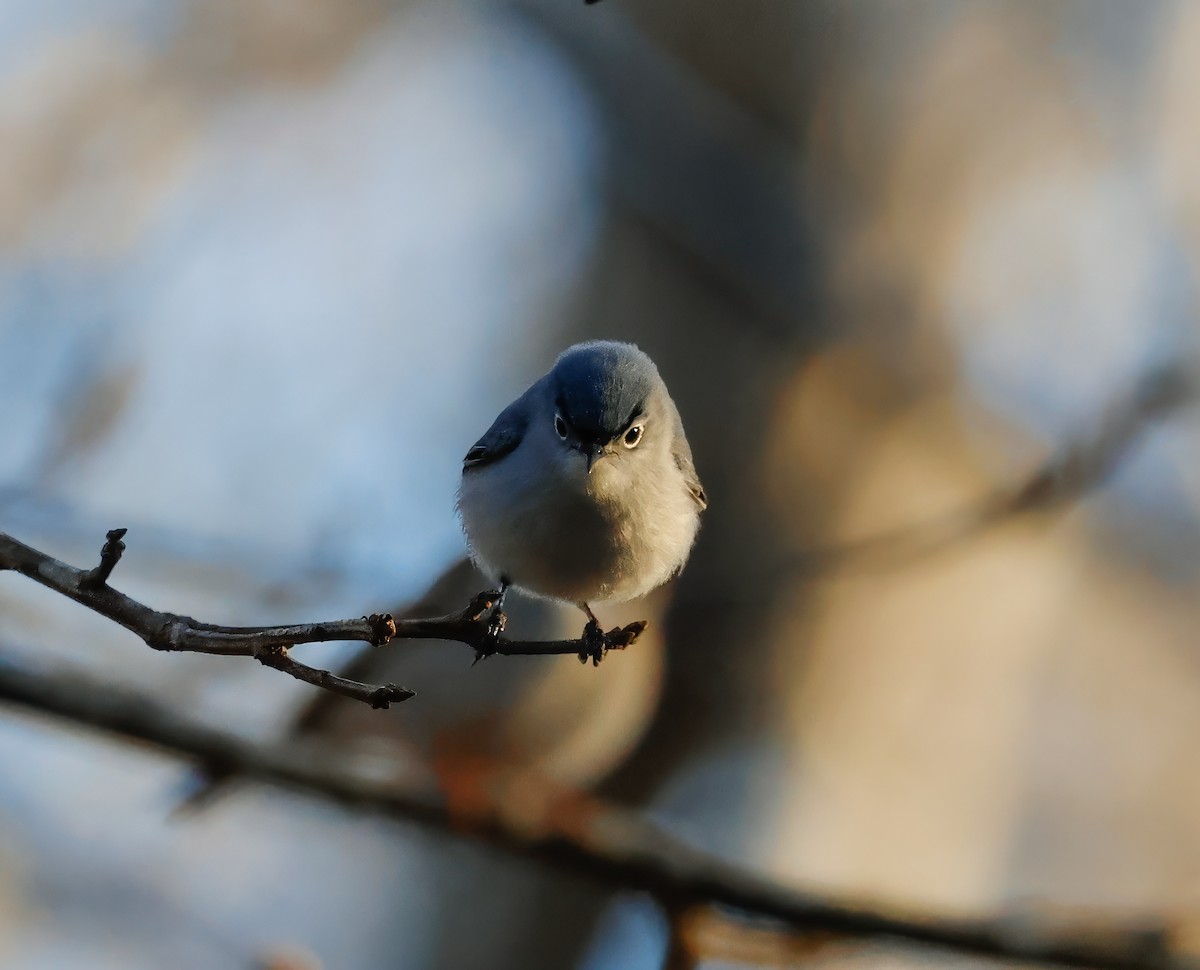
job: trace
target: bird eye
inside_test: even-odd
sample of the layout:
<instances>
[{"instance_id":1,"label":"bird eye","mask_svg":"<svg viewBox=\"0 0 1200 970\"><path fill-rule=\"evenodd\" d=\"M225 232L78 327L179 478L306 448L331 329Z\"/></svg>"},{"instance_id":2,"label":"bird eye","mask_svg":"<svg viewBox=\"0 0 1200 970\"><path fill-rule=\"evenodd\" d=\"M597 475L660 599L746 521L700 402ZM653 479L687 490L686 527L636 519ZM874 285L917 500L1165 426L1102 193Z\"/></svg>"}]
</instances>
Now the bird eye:
<instances>
[{"instance_id":1,"label":"bird eye","mask_svg":"<svg viewBox=\"0 0 1200 970\"><path fill-rule=\"evenodd\" d=\"M554 420L554 428L560 439L566 441L568 433L567 426L563 418L560 414L556 414Z\"/></svg>"},{"instance_id":2,"label":"bird eye","mask_svg":"<svg viewBox=\"0 0 1200 970\"><path fill-rule=\"evenodd\" d=\"M639 425L634 425L627 430L623 437L623 443L625 447L631 449L637 446L642 438L643 434L643 427Z\"/></svg>"}]
</instances>

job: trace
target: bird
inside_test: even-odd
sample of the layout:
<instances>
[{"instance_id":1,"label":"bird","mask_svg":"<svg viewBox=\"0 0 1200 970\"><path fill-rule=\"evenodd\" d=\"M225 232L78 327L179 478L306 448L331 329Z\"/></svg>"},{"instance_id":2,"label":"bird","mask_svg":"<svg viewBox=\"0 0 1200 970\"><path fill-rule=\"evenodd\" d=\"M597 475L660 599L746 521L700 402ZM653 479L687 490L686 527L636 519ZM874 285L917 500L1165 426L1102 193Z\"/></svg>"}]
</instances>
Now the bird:
<instances>
[{"instance_id":1,"label":"bird","mask_svg":"<svg viewBox=\"0 0 1200 970\"><path fill-rule=\"evenodd\" d=\"M504 596L513 586L537 597L572 603L586 614L585 641L605 638L592 604L633 600L657 588L682 570L692 549L708 499L695 467L679 412L652 358L632 343L596 339L571 346L561 353L550 370L504 409L464 457L457 509L471 556L482 571L500 583L488 620L488 632L494 642L505 629Z\"/></svg>"}]
</instances>

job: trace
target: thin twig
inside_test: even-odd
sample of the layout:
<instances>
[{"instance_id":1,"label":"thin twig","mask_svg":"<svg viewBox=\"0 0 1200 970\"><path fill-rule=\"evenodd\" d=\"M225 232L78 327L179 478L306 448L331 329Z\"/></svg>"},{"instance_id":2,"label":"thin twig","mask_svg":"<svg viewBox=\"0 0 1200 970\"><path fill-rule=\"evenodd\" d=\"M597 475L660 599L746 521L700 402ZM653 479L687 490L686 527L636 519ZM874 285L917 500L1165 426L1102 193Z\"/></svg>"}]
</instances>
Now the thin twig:
<instances>
[{"instance_id":1,"label":"thin twig","mask_svg":"<svg viewBox=\"0 0 1200 970\"><path fill-rule=\"evenodd\" d=\"M105 544L102 548L100 564L94 569L87 573L81 581L88 588L96 588L106 585L108 579L116 565L119 561L126 547L122 539L128 530L124 528L118 528L107 531Z\"/></svg>"},{"instance_id":2,"label":"thin twig","mask_svg":"<svg viewBox=\"0 0 1200 970\"><path fill-rule=\"evenodd\" d=\"M1196 957L1172 949L1169 929L1162 925L1132 926L1102 919L1065 925L1011 917L989 922L910 917L848 905L790 890L758 875L723 862L678 841L636 814L611 805L589 815L587 825L574 818L552 818L545 829L533 830L522 812L509 816L499 804L489 816L454 816L440 793L424 788L403 788L363 777L335 761L313 757L309 747L260 745L188 721L154 700L59 672L22 667L0 658L0 702L140 741L207 766L218 765L250 778L286 786L422 826L447 836L470 838L522 859L531 859L608 888L648 892L671 913L693 904L725 907L731 918L811 932L820 930L851 939L905 942L1000 959L1105 970L1200 970Z\"/></svg>"},{"instance_id":3,"label":"thin twig","mask_svg":"<svg viewBox=\"0 0 1200 970\"><path fill-rule=\"evenodd\" d=\"M109 531L98 568L84 572L0 532L0 571L13 570L124 626L155 650L249 657L308 683L382 709L413 696L414 692L401 686L364 684L300 662L289 656L288 649L297 644L339 641L363 641L380 647L395 639L435 639L462 642L475 650L477 657L496 655L576 655L580 660L598 662L611 649L622 649L635 641L646 625L638 622L603 634L596 631L577 640L519 641L490 634L486 614L496 603L498 592L480 593L463 612L432 618L395 619L389 614L373 614L359 618L281 626L237 627L205 623L184 615L153 610L109 586L107 580L125 548L123 528Z\"/></svg>"},{"instance_id":4,"label":"thin twig","mask_svg":"<svg viewBox=\"0 0 1200 970\"><path fill-rule=\"evenodd\" d=\"M933 519L883 532L867 538L804 550L790 557L787 567L817 576L855 568L894 568L946 550L1016 518L1061 511L1105 484L1155 424L1194 402L1200 389L1196 360L1184 359L1148 371L1111 403L1099 419L1059 447L1049 459L1013 487L1003 488L964 508L941 514Z\"/></svg>"}]
</instances>

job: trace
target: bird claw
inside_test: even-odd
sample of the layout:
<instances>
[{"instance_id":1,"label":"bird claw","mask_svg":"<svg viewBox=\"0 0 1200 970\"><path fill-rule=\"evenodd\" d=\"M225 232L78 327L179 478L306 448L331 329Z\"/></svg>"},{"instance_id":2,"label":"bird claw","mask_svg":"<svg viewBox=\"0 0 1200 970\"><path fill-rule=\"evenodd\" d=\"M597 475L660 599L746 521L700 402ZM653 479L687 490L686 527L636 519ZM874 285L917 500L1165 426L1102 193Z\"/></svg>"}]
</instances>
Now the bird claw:
<instances>
[{"instance_id":1,"label":"bird claw","mask_svg":"<svg viewBox=\"0 0 1200 970\"><path fill-rule=\"evenodd\" d=\"M609 650L621 650L634 643L648 625L646 621L636 621L621 628L615 628L607 633L603 632L596 620L590 620L585 627L581 639L584 648L577 655L580 662L586 664L589 658L596 667Z\"/></svg>"},{"instance_id":2,"label":"bird claw","mask_svg":"<svg viewBox=\"0 0 1200 970\"><path fill-rule=\"evenodd\" d=\"M501 600L502 593L498 590L489 590L477 594L471 601L464 613L464 618L470 621L478 621Z\"/></svg>"},{"instance_id":3,"label":"bird claw","mask_svg":"<svg viewBox=\"0 0 1200 970\"><path fill-rule=\"evenodd\" d=\"M507 624L507 616L498 605L491 608L491 613L484 619L482 610L476 619L486 623L481 643L476 649L476 655L472 665L473 666L483 659L496 653L499 646L499 642Z\"/></svg>"},{"instance_id":4,"label":"bird claw","mask_svg":"<svg viewBox=\"0 0 1200 970\"><path fill-rule=\"evenodd\" d=\"M497 608L493 610L487 621L486 632L486 636L489 641L497 641L505 629L507 624L507 616L501 609Z\"/></svg>"}]
</instances>

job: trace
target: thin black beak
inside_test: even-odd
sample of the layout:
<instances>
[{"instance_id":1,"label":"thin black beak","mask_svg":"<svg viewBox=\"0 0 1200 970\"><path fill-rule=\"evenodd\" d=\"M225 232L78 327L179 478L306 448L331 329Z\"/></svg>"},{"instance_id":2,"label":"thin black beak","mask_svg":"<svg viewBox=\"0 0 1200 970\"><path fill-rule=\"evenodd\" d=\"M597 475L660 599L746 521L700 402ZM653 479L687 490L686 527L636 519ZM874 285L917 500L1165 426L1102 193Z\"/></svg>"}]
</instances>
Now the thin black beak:
<instances>
[{"instance_id":1,"label":"thin black beak","mask_svg":"<svg viewBox=\"0 0 1200 970\"><path fill-rule=\"evenodd\" d=\"M595 463L604 453L604 446L597 442L593 442L584 446L584 452L587 462L587 470L590 475Z\"/></svg>"}]
</instances>

